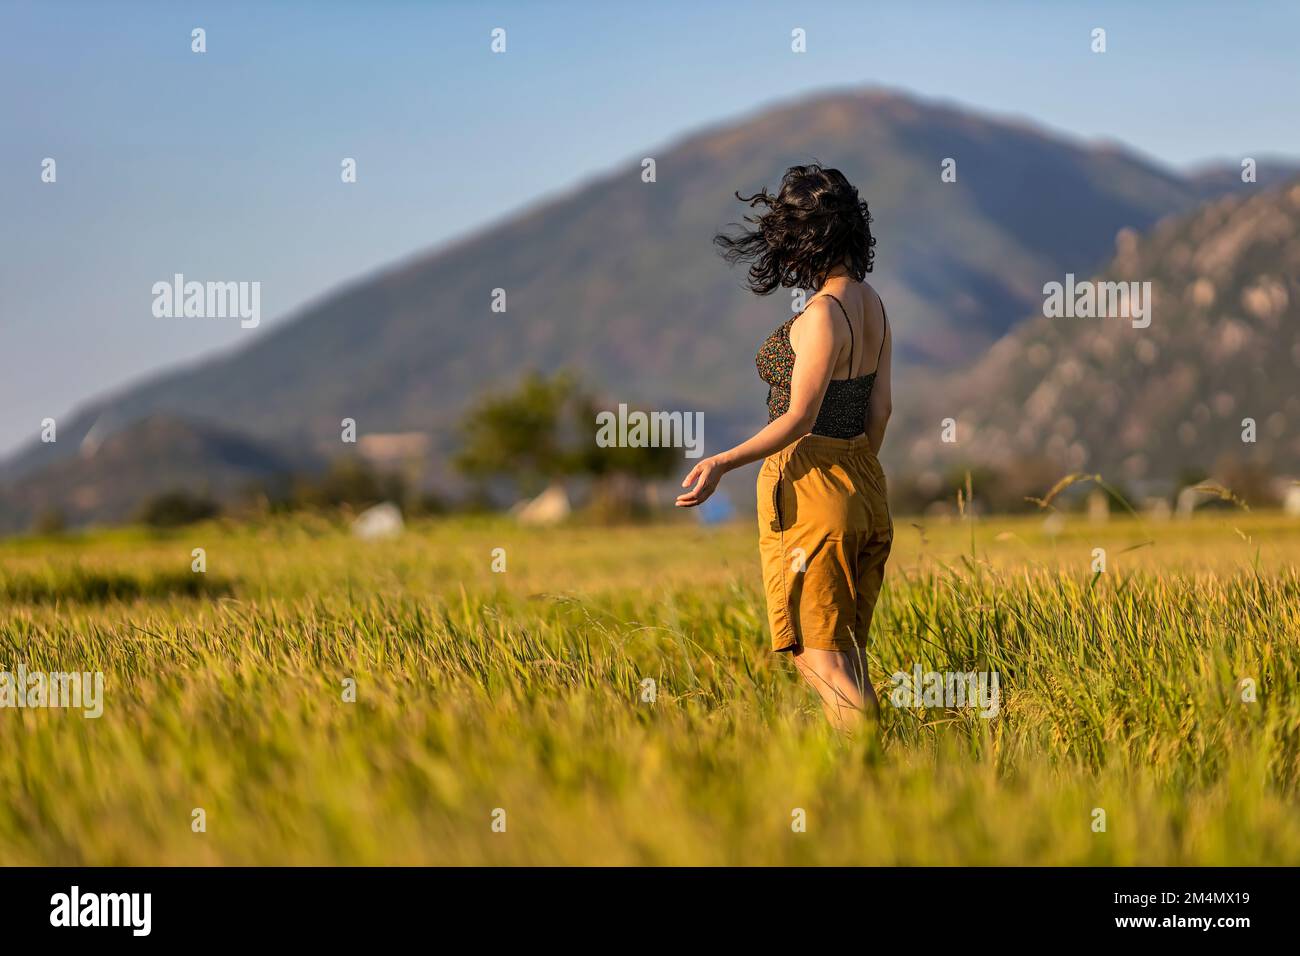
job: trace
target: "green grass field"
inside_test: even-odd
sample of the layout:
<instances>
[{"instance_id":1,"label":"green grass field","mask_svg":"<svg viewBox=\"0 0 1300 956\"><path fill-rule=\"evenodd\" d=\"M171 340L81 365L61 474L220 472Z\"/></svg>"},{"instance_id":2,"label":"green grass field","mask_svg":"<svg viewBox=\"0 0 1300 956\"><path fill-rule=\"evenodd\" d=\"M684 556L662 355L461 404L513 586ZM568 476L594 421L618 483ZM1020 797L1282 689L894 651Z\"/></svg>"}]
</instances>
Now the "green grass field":
<instances>
[{"instance_id":1,"label":"green grass field","mask_svg":"<svg viewBox=\"0 0 1300 956\"><path fill-rule=\"evenodd\" d=\"M0 669L105 672L104 716L95 720L67 710L0 709L0 864L1300 864L1300 520L1219 511L1188 523L1092 525L1074 516L1050 539L1041 519L918 525L902 518L870 648L873 683L886 694L893 671L997 671L1002 694L1000 714L985 720L969 709L884 709L879 737L837 738L787 662L769 653L752 524L527 530L496 520L421 523L397 540L363 543L321 520L297 519L256 527L205 525L161 536L135 531L0 543ZM191 549L206 549L207 573L191 572ZM1106 548L1106 573L1090 572L1095 547ZM493 572L493 549L505 549L506 572ZM356 702L344 700L345 679L355 680ZM206 830L193 830L194 809L204 810Z\"/></svg>"}]
</instances>

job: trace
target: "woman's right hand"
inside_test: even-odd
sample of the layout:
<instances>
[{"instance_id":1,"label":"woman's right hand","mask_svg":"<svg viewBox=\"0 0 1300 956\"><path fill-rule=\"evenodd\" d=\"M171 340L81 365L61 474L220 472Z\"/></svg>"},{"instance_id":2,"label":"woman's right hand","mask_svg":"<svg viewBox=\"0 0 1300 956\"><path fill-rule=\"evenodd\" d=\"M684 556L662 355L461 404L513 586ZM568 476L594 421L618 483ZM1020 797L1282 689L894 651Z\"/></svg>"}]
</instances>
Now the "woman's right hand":
<instances>
[{"instance_id":1,"label":"woman's right hand","mask_svg":"<svg viewBox=\"0 0 1300 956\"><path fill-rule=\"evenodd\" d=\"M696 465L681 483L683 488L688 486L690 490L678 496L675 502L677 507L691 507L700 505L711 496L726 470L716 456L702 460Z\"/></svg>"}]
</instances>

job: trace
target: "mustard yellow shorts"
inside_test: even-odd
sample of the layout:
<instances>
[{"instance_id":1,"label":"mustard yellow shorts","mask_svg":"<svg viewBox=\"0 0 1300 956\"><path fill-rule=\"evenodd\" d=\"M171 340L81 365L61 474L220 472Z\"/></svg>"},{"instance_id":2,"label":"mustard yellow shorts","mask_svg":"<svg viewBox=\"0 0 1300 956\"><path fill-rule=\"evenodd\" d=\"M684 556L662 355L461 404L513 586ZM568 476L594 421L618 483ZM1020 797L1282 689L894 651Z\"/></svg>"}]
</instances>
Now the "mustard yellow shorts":
<instances>
[{"instance_id":1,"label":"mustard yellow shorts","mask_svg":"<svg viewBox=\"0 0 1300 956\"><path fill-rule=\"evenodd\" d=\"M893 537L884 475L865 435L847 440L809 434L764 461L758 479L759 546L774 651L793 651L802 648L843 651L865 646Z\"/></svg>"}]
</instances>

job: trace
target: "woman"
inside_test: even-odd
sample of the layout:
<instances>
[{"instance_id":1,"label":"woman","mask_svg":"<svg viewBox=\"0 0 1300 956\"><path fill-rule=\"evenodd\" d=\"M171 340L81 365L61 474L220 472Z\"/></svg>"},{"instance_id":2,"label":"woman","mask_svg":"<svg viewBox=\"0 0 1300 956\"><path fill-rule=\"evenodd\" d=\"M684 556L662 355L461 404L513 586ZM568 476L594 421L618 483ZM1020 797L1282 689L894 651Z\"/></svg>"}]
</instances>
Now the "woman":
<instances>
[{"instance_id":1,"label":"woman","mask_svg":"<svg viewBox=\"0 0 1300 956\"><path fill-rule=\"evenodd\" d=\"M801 675L818 691L828 718L837 729L853 729L878 706L866 672L864 648L892 541L885 482L877 457L890 413L890 336L883 302L863 279L872 269L874 239L867 205L840 171L813 165L789 168L776 195L763 191L740 200L764 211L744 219L756 228L714 239L730 263L748 262L748 285L755 294L766 295L781 287L815 291L803 311L778 327L763 344L757 356L759 375L768 385L769 424L745 442L697 464L681 485L690 489L676 500L679 507L697 506L708 498L725 472L765 458L758 480L760 549L774 650L790 653Z\"/></svg>"}]
</instances>

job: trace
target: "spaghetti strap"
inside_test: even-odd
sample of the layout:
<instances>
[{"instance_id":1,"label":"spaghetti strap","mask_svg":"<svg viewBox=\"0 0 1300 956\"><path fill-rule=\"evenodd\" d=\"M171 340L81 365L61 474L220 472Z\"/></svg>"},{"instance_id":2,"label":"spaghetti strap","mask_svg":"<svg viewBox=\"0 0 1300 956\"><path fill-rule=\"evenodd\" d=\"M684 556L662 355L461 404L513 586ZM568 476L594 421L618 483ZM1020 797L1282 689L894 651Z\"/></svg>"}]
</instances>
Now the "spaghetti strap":
<instances>
[{"instance_id":1,"label":"spaghetti strap","mask_svg":"<svg viewBox=\"0 0 1300 956\"><path fill-rule=\"evenodd\" d=\"M846 320L851 339L848 375L849 379L854 377L853 372L854 368L853 359L855 344L855 337L851 320L848 315L847 311L843 304L836 296L828 292L823 294L833 299L839 306Z\"/></svg>"},{"instance_id":2,"label":"spaghetti strap","mask_svg":"<svg viewBox=\"0 0 1300 956\"><path fill-rule=\"evenodd\" d=\"M879 370L880 361L883 355L883 350L888 332L888 326L887 311L881 298L877 296L882 308L882 341L878 355L876 369Z\"/></svg>"}]
</instances>

